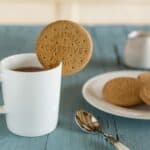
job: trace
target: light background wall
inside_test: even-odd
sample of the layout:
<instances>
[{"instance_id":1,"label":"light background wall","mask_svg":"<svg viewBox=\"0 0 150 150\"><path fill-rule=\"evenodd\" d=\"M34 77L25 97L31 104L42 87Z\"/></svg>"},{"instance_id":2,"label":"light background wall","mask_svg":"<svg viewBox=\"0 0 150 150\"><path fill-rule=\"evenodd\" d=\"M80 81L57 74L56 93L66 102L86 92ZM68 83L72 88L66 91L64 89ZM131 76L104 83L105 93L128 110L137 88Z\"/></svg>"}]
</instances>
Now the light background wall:
<instances>
[{"instance_id":1,"label":"light background wall","mask_svg":"<svg viewBox=\"0 0 150 150\"><path fill-rule=\"evenodd\" d=\"M88 24L150 24L150 0L0 0L0 24L45 24L57 19L70 19L81 23Z\"/></svg>"}]
</instances>

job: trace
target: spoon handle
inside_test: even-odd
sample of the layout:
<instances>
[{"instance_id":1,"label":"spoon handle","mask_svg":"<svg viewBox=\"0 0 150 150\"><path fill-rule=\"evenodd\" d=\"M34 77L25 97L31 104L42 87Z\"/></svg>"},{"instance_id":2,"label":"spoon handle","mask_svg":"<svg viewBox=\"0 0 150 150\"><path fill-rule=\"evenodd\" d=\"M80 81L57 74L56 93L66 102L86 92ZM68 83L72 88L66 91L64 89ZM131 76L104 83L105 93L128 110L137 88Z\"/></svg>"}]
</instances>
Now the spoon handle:
<instances>
[{"instance_id":1,"label":"spoon handle","mask_svg":"<svg viewBox=\"0 0 150 150\"><path fill-rule=\"evenodd\" d=\"M119 142L115 142L117 143L114 143L114 147L115 146L117 150L130 150L128 147L123 144Z\"/></svg>"},{"instance_id":2,"label":"spoon handle","mask_svg":"<svg viewBox=\"0 0 150 150\"><path fill-rule=\"evenodd\" d=\"M106 140L107 141L111 143L116 149L117 150L131 150L129 148L120 142L115 138L113 136L100 131L99 133L103 135Z\"/></svg>"}]
</instances>

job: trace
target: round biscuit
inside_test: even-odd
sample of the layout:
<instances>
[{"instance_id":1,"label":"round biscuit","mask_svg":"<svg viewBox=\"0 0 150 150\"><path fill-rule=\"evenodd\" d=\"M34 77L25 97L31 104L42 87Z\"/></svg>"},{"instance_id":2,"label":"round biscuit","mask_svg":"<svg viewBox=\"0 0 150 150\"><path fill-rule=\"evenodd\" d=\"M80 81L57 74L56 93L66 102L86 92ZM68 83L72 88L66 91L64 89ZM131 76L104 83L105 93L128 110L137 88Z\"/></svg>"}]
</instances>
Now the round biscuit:
<instances>
[{"instance_id":1,"label":"round biscuit","mask_svg":"<svg viewBox=\"0 0 150 150\"><path fill-rule=\"evenodd\" d=\"M128 77L119 77L108 81L104 86L103 91L103 95L106 100L111 103L116 105L128 107L129 106L133 106L142 103L142 102L139 96L139 92L141 87L141 82L134 78Z\"/></svg>"},{"instance_id":2,"label":"round biscuit","mask_svg":"<svg viewBox=\"0 0 150 150\"><path fill-rule=\"evenodd\" d=\"M150 85L148 84L144 84L141 88L140 93L140 97L143 101L145 103L148 105L150 105Z\"/></svg>"},{"instance_id":3,"label":"round biscuit","mask_svg":"<svg viewBox=\"0 0 150 150\"><path fill-rule=\"evenodd\" d=\"M150 72L146 72L144 73L140 73L142 74L138 75L137 79L143 83L144 84L145 84L149 83L150 85Z\"/></svg>"},{"instance_id":4,"label":"round biscuit","mask_svg":"<svg viewBox=\"0 0 150 150\"><path fill-rule=\"evenodd\" d=\"M36 47L36 52L40 62L47 69L55 66L61 62L63 63L63 67L62 72L63 76L70 75L71 75L83 69L89 61L92 55L92 51L93 47L92 40L88 32L80 25L74 22L65 20L61 20L52 23L48 25L48 26L44 28L37 40Z\"/></svg>"}]
</instances>

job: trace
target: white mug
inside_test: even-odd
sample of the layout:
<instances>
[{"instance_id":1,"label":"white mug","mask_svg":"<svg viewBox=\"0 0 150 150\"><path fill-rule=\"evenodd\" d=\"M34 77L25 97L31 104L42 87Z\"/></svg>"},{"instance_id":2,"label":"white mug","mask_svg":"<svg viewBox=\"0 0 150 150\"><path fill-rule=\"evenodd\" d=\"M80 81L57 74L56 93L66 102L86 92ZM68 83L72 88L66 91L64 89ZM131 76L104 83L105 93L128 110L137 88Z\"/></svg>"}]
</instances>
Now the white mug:
<instances>
[{"instance_id":1,"label":"white mug","mask_svg":"<svg viewBox=\"0 0 150 150\"><path fill-rule=\"evenodd\" d=\"M21 67L32 66L41 66L35 53L29 54L20 54L11 56L3 59L0 64L1 68L0 79L2 83L2 91L4 103L4 106L0 106L0 113L6 114L6 121L8 129L13 133L17 135L31 137L39 136L50 133L52 131L56 128L58 120L59 109L60 95L62 65L61 63L57 66L55 68L43 71L35 72L26 72L14 71L13 69Z\"/></svg>"}]
</instances>

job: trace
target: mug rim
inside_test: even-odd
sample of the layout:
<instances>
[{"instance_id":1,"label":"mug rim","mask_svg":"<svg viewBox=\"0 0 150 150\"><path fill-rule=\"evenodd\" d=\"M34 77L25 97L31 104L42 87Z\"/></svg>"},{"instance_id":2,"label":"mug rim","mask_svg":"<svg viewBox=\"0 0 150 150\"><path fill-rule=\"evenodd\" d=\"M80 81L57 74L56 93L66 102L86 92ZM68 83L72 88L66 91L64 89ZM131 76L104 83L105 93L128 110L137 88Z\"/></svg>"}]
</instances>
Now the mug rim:
<instances>
[{"instance_id":1,"label":"mug rim","mask_svg":"<svg viewBox=\"0 0 150 150\"><path fill-rule=\"evenodd\" d=\"M4 70L14 73L18 73L19 75L19 73L30 74L36 74L48 72L52 71L60 67L61 65L62 67L62 62L60 62L60 63L55 66L55 67L48 69L40 71L34 72L30 72L16 71L12 69L5 67L4 66ZM36 56L36 53L21 53L19 54L11 55L2 59L0 62L1 67L3 63L9 59L13 57L24 56L22 55ZM40 64L42 65L41 62Z\"/></svg>"}]
</instances>

